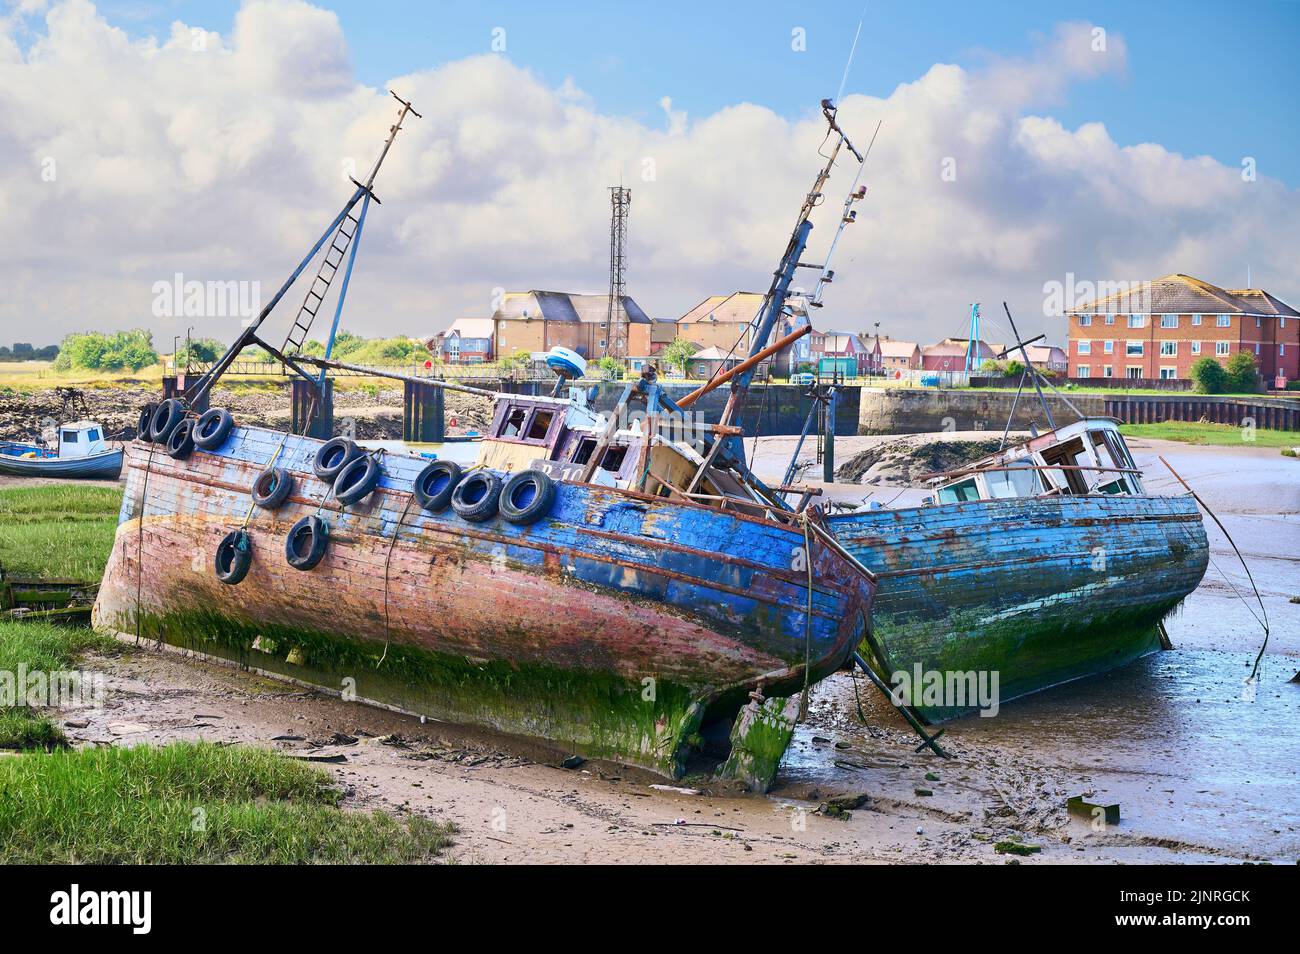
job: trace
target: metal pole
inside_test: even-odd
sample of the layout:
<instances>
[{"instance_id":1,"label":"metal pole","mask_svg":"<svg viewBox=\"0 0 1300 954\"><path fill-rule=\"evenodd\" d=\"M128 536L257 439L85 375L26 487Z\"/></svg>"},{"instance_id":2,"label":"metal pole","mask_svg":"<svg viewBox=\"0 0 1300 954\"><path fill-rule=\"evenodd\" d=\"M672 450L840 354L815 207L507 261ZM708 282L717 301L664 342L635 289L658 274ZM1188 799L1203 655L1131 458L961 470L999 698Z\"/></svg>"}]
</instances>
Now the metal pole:
<instances>
[{"instance_id":1,"label":"metal pole","mask_svg":"<svg viewBox=\"0 0 1300 954\"><path fill-rule=\"evenodd\" d=\"M834 481L835 414L836 410L838 387L832 386L827 397L826 410L826 437L825 450L823 458L823 478L825 482L830 483Z\"/></svg>"}]
</instances>

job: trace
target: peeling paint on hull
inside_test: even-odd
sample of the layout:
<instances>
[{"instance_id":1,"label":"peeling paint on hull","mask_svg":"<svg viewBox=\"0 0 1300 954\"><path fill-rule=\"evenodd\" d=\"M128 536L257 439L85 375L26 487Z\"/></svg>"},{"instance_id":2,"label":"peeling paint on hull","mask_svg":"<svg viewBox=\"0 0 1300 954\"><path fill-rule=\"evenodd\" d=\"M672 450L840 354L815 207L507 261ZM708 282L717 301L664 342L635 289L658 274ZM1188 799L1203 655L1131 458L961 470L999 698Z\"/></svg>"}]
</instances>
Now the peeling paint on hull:
<instances>
[{"instance_id":1,"label":"peeling paint on hull","mask_svg":"<svg viewBox=\"0 0 1300 954\"><path fill-rule=\"evenodd\" d=\"M96 606L98 625L227 658L432 717L555 742L585 755L623 760L678 778L705 722L733 717L757 686L770 696L789 695L803 686L805 650L813 661L807 678L814 682L840 667L866 631L872 594L870 585L830 550L815 547L813 611L805 645L806 575L793 567L802 532L767 521L590 485L560 483L552 514L532 526L518 527L498 518L480 524L420 510L408 491L427 459L388 455L379 490L357 506L341 509L309 468L320 441L290 436L276 458L298 481L286 505L274 512L251 510L250 486L281 445L281 432L238 427L222 447L177 461L139 442L128 449L128 477L118 533ZM284 559L284 539L295 520L319 511L331 527L326 558L312 571L295 571ZM252 570L237 587L220 584L211 568L217 544L246 518L253 549Z\"/></svg>"},{"instance_id":2,"label":"peeling paint on hull","mask_svg":"<svg viewBox=\"0 0 1300 954\"><path fill-rule=\"evenodd\" d=\"M841 543L880 578L873 611L873 636L888 663L887 677L897 671L985 672L998 671L1000 702L1120 666L1158 648L1157 624L1199 584L1208 562L1208 546L1202 519L1193 498L1107 495L1003 499L857 512L827 519ZM973 713L975 706L920 705L919 712L931 722Z\"/></svg>"}]
</instances>

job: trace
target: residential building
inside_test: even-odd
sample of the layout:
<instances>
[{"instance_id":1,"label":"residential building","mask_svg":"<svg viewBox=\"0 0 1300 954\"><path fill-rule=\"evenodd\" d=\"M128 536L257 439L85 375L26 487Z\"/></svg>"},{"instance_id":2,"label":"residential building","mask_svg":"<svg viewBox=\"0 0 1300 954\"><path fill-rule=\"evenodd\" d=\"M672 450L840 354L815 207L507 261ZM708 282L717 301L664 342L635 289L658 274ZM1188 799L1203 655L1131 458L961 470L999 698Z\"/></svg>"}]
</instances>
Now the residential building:
<instances>
[{"instance_id":1,"label":"residential building","mask_svg":"<svg viewBox=\"0 0 1300 954\"><path fill-rule=\"evenodd\" d=\"M489 362L494 360L495 322L490 318L459 318L447 330L425 341L425 346L443 361L452 364L465 364Z\"/></svg>"},{"instance_id":2,"label":"residential building","mask_svg":"<svg viewBox=\"0 0 1300 954\"><path fill-rule=\"evenodd\" d=\"M695 353L688 362L689 376L694 378L705 379L710 378L715 372L728 370L738 364L744 359L745 355L738 355L716 346L710 346ZM760 367L758 377L762 376Z\"/></svg>"},{"instance_id":3,"label":"residential building","mask_svg":"<svg viewBox=\"0 0 1300 954\"><path fill-rule=\"evenodd\" d=\"M1070 378L1188 379L1193 362L1211 356L1223 363L1242 350L1252 354L1266 383L1280 377L1290 381L1300 375L1300 312L1261 289L1225 289L1187 275L1175 273L1078 306L1069 312L1068 363Z\"/></svg>"},{"instance_id":4,"label":"residential building","mask_svg":"<svg viewBox=\"0 0 1300 954\"><path fill-rule=\"evenodd\" d=\"M962 372L966 369L967 353L970 347L970 339L949 337L940 342L923 348L921 367L926 371ZM974 344L973 368L977 373L985 360L996 360L996 353L983 340L976 340Z\"/></svg>"},{"instance_id":5,"label":"residential building","mask_svg":"<svg viewBox=\"0 0 1300 954\"><path fill-rule=\"evenodd\" d=\"M915 370L921 367L923 354L917 342L892 340L889 336L883 336L879 341L882 370L885 372Z\"/></svg>"},{"instance_id":6,"label":"residential building","mask_svg":"<svg viewBox=\"0 0 1300 954\"><path fill-rule=\"evenodd\" d=\"M526 292L506 293L499 308L493 313L497 354L507 356L519 351L545 352L556 346L566 347L589 359L598 359L608 354L612 346L608 318L609 295L605 294L585 294L533 290ZM652 321L630 296L623 296L622 303L627 315L627 355L642 356L650 354Z\"/></svg>"},{"instance_id":7,"label":"residential building","mask_svg":"<svg viewBox=\"0 0 1300 954\"><path fill-rule=\"evenodd\" d=\"M677 335L698 344L702 348L718 347L725 353L733 351L743 355L748 353L748 340L740 340L746 335L748 327L762 307L765 295L752 292L737 292L726 296L712 296L699 303L677 320Z\"/></svg>"}]
</instances>

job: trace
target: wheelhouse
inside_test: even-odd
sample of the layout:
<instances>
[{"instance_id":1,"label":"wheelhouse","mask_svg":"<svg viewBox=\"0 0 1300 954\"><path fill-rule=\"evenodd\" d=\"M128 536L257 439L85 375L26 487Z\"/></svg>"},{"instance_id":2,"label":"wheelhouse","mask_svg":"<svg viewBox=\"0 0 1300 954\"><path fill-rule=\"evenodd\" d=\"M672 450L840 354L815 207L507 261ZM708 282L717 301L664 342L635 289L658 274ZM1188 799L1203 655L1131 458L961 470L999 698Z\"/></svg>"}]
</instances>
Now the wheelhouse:
<instances>
[{"instance_id":1,"label":"wheelhouse","mask_svg":"<svg viewBox=\"0 0 1300 954\"><path fill-rule=\"evenodd\" d=\"M1035 437L1024 443L973 463L967 468L940 477L935 499L941 503L989 499L1062 495L1120 494L1141 495L1145 493L1140 474L1116 422L1109 418L1089 418Z\"/></svg>"}]
</instances>

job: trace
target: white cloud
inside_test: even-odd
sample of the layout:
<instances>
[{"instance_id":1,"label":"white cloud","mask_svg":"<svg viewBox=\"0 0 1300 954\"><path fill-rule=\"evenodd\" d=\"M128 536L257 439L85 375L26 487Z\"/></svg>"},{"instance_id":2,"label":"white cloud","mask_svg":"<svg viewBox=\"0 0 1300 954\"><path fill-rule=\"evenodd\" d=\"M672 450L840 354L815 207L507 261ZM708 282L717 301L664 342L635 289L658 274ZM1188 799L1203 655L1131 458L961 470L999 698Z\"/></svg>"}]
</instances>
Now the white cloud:
<instances>
[{"instance_id":1,"label":"white cloud","mask_svg":"<svg viewBox=\"0 0 1300 954\"><path fill-rule=\"evenodd\" d=\"M25 51L14 42L15 20L0 20L0 211L11 239L0 272L0 340L55 341L69 330L144 324L164 340L193 322L151 316L152 284L182 271L188 280L259 280L269 295L350 192L346 172L364 175L387 131L396 105L384 89L365 88L352 75L346 41L335 15L299 2L249 2L226 37L182 22L159 40L135 40L110 24L85 0L52 5ZM816 109L793 121L748 102L692 118L661 100L664 118L650 124L601 113L570 78L554 89L501 55L483 55L395 78L389 84L425 115L408 121L380 177L345 321L353 331L425 334L464 314L486 314L495 286L601 291L607 277L608 186L621 180L632 188L629 289L653 315L679 315L708 294L766 287L815 166L824 126ZM1243 182L1239 169L1149 144L1120 147L1099 122L1068 129L1045 114L1076 83L1127 68L1123 39L1111 33L1099 53L1089 24L1064 24L1026 60L995 59L974 70L941 63L882 98L848 95L839 118L862 145L883 120L865 179L870 191L841 247L821 324L929 339L959 330L974 299L996 320L1008 298L1028 333L1062 330L1041 317L1042 284L1073 272L1083 280L1135 280L1179 270L1229 285L1242 282L1249 262L1257 284L1300 304L1292 260L1297 241L1297 195L1273 180ZM833 180L810 257L820 259L853 172L844 166ZM236 323L216 318L197 332L232 338ZM303 292L283 303L274 329L282 335Z\"/></svg>"}]
</instances>

